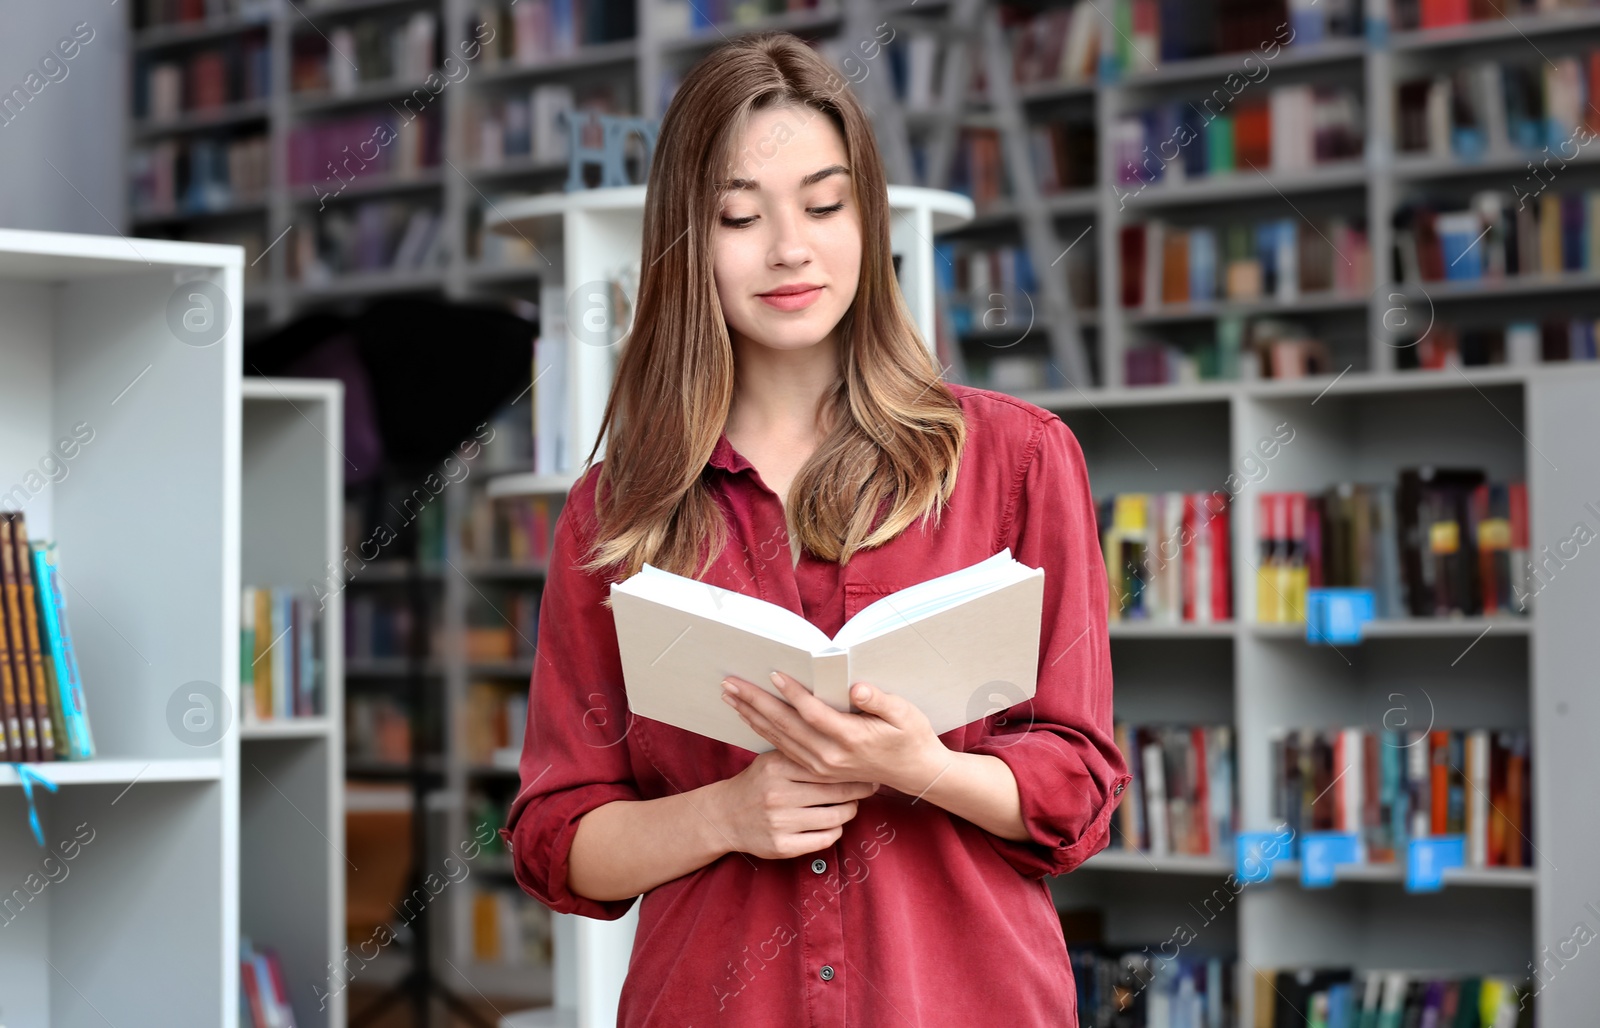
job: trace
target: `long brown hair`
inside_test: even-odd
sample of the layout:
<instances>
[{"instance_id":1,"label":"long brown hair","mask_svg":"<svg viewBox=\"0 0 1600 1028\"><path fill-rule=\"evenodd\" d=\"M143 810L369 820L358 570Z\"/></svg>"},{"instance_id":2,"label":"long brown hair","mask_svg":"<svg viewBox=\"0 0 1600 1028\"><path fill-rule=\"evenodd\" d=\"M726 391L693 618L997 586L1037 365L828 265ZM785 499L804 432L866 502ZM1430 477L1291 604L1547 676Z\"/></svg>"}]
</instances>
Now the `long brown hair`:
<instances>
[{"instance_id":1,"label":"long brown hair","mask_svg":"<svg viewBox=\"0 0 1600 1028\"><path fill-rule=\"evenodd\" d=\"M583 569L593 571L619 564L625 578L649 564L688 577L700 578L727 545L727 523L703 475L730 412L735 382L734 354L712 271L712 234L722 198L716 188L725 170L761 160L761 154L733 153L751 113L787 106L828 116L843 137L863 236L858 293L839 323L839 377L818 404L829 432L795 477L789 491L790 531L814 556L846 564L854 552L890 541L919 517L937 517L953 491L967 429L958 400L945 385L902 297L892 264L886 180L872 130L858 99L828 61L791 33L769 32L739 37L708 54L685 76L662 120L648 181L643 225L641 274L631 330L624 341L600 430L607 443L597 482L595 551ZM588 471L599 448L598 437L583 467Z\"/></svg>"}]
</instances>

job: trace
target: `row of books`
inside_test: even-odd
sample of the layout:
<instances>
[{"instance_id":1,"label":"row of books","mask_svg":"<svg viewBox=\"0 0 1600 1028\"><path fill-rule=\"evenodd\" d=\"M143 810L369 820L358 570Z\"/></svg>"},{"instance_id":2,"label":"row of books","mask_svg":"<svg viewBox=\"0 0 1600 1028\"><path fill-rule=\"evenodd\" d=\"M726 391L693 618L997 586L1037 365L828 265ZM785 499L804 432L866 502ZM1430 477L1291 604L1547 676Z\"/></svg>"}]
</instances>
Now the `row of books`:
<instances>
[{"instance_id":1,"label":"row of books","mask_svg":"<svg viewBox=\"0 0 1600 1028\"><path fill-rule=\"evenodd\" d=\"M135 216L186 214L220 210L261 199L267 192L270 176L270 155L267 135L259 133L228 139L198 137L185 140L168 139L133 151L130 157L130 208Z\"/></svg>"},{"instance_id":2,"label":"row of books","mask_svg":"<svg viewBox=\"0 0 1600 1028\"><path fill-rule=\"evenodd\" d=\"M354 694L347 698L345 723L346 755L350 760L390 765L410 762L412 751L412 725L406 710L392 697L384 695Z\"/></svg>"},{"instance_id":3,"label":"row of books","mask_svg":"<svg viewBox=\"0 0 1600 1028\"><path fill-rule=\"evenodd\" d=\"M1224 86L1197 105L1193 102L1169 103L1144 112L1119 117L1113 131L1118 184L1127 186L1156 182L1173 183L1242 171L1298 172L1320 165L1360 159L1363 149L1364 123L1358 96L1351 89L1329 86L1296 85L1275 87L1258 96L1236 102Z\"/></svg>"},{"instance_id":4,"label":"row of books","mask_svg":"<svg viewBox=\"0 0 1600 1028\"><path fill-rule=\"evenodd\" d=\"M1255 1014L1254 1028L1413 1028L1418 1025L1439 1028L1531 1028L1535 1022L1530 983L1492 976L1439 976L1408 971L1368 970L1360 973L1348 968L1303 968L1283 969L1255 967L1253 981Z\"/></svg>"},{"instance_id":5,"label":"row of books","mask_svg":"<svg viewBox=\"0 0 1600 1028\"><path fill-rule=\"evenodd\" d=\"M516 767L521 754L527 717L528 685L521 681L510 687L503 683L477 682L469 685L463 719L463 744L464 758L470 765L483 766Z\"/></svg>"},{"instance_id":6,"label":"row of books","mask_svg":"<svg viewBox=\"0 0 1600 1028\"><path fill-rule=\"evenodd\" d=\"M352 661L401 659L409 656L413 635L416 629L412 608L403 595L381 592L347 594L344 607L346 626L345 635L346 657ZM437 647L429 647L427 652L437 652Z\"/></svg>"},{"instance_id":7,"label":"row of books","mask_svg":"<svg viewBox=\"0 0 1600 1028\"><path fill-rule=\"evenodd\" d=\"M65 599L53 544L29 540L24 514L0 510L0 716L5 720L0 735L0 761L15 763L92 758L95 751L73 639L67 619Z\"/></svg>"},{"instance_id":8,"label":"row of books","mask_svg":"<svg viewBox=\"0 0 1600 1028\"><path fill-rule=\"evenodd\" d=\"M139 0L134 9L134 25L140 29L213 20L262 20L269 16L273 8L272 0Z\"/></svg>"},{"instance_id":9,"label":"row of books","mask_svg":"<svg viewBox=\"0 0 1600 1028\"><path fill-rule=\"evenodd\" d=\"M1528 732L1479 729L1399 731L1352 728L1314 729L1277 729L1268 735L1273 776L1270 813L1273 823L1294 829L1298 840L1308 832L1336 832L1357 835L1365 863L1405 863L1408 840L1444 835L1464 835L1466 864L1471 867L1532 867L1532 769Z\"/></svg>"},{"instance_id":10,"label":"row of books","mask_svg":"<svg viewBox=\"0 0 1600 1028\"><path fill-rule=\"evenodd\" d=\"M319 604L309 596L287 587L243 587L240 608L240 690L243 721L256 721L315 716L325 711L325 677Z\"/></svg>"},{"instance_id":11,"label":"row of books","mask_svg":"<svg viewBox=\"0 0 1600 1028\"><path fill-rule=\"evenodd\" d=\"M572 55L581 47L632 38L636 35L636 14L634 5L626 0L523 0L510 4L483 4L473 9L474 36L483 46L479 58L486 68L505 63L529 65Z\"/></svg>"},{"instance_id":12,"label":"row of books","mask_svg":"<svg viewBox=\"0 0 1600 1028\"><path fill-rule=\"evenodd\" d=\"M1092 123L1073 120L1058 120L1029 125L1029 153L1035 180L1042 195L1055 195L1067 190L1092 188L1096 181L1096 157L1097 135ZM1007 169L999 130L984 128L964 128L958 136L947 188L971 197L980 213L1011 199L1011 174Z\"/></svg>"},{"instance_id":13,"label":"row of books","mask_svg":"<svg viewBox=\"0 0 1600 1028\"><path fill-rule=\"evenodd\" d=\"M1195 956L1183 954L1168 959L1155 946L1125 951L1098 945L1069 944L1068 952L1077 994L1077 1028L1231 1028L1235 1023L1235 962L1218 956Z\"/></svg>"},{"instance_id":14,"label":"row of books","mask_svg":"<svg viewBox=\"0 0 1600 1028\"><path fill-rule=\"evenodd\" d=\"M1441 210L1427 204L1408 205L1395 212L1396 272L1400 282L1413 284L1440 281L1497 281L1520 276L1572 273L1600 274L1600 191L1548 192L1518 198L1488 190L1474 195L1468 208Z\"/></svg>"},{"instance_id":15,"label":"row of books","mask_svg":"<svg viewBox=\"0 0 1600 1028\"><path fill-rule=\"evenodd\" d=\"M1232 619L1229 494L1225 492L1119 493L1100 502L1098 516L1110 596L1109 620L1167 623L1216 623Z\"/></svg>"},{"instance_id":16,"label":"row of books","mask_svg":"<svg viewBox=\"0 0 1600 1028\"><path fill-rule=\"evenodd\" d=\"M239 1028L296 1028L297 1022L282 964L275 949L268 947L256 947L248 937L241 936L239 941L240 961L239 996Z\"/></svg>"},{"instance_id":17,"label":"row of books","mask_svg":"<svg viewBox=\"0 0 1600 1028\"><path fill-rule=\"evenodd\" d=\"M1040 87L1058 84L1092 84L1096 79L1102 46L1103 23L1093 3L1080 2L1044 10L1016 26L1011 35L1012 61L1015 79L1019 85Z\"/></svg>"},{"instance_id":18,"label":"row of books","mask_svg":"<svg viewBox=\"0 0 1600 1028\"><path fill-rule=\"evenodd\" d=\"M1376 617L1490 616L1528 613L1529 587L1539 573L1530 566L1526 485L1522 482L1490 483L1481 470L1424 467L1400 471L1397 487L1343 483L1320 494L1270 492L1259 496L1257 621L1269 623L1304 621L1307 588L1352 587L1373 590Z\"/></svg>"},{"instance_id":19,"label":"row of books","mask_svg":"<svg viewBox=\"0 0 1600 1028\"><path fill-rule=\"evenodd\" d=\"M1549 60L1477 61L1433 76L1402 81L1397 88L1397 148L1402 153L1425 153L1443 157L1477 158L1486 154L1547 148L1552 158L1572 159L1589 140L1577 134L1580 125L1592 132L1600 128L1600 115L1594 114L1594 105L1600 102L1600 49L1593 49L1584 57L1568 55Z\"/></svg>"},{"instance_id":20,"label":"row of books","mask_svg":"<svg viewBox=\"0 0 1600 1028\"><path fill-rule=\"evenodd\" d=\"M437 52L438 19L436 13L422 9L407 16L369 17L331 27L325 36L320 32L303 32L294 36L291 63L291 89L297 94L327 94L342 96L356 92L364 83L385 82L421 85L424 79L438 67Z\"/></svg>"},{"instance_id":21,"label":"row of books","mask_svg":"<svg viewBox=\"0 0 1600 1028\"><path fill-rule=\"evenodd\" d=\"M431 107L416 114L395 109L380 113L325 120L296 126L289 134L287 170L290 184L299 186L316 185L318 195L337 194L350 182L365 176L385 176L401 180L440 165L440 121Z\"/></svg>"},{"instance_id":22,"label":"row of books","mask_svg":"<svg viewBox=\"0 0 1600 1028\"><path fill-rule=\"evenodd\" d=\"M461 538L464 552L472 554L476 559L542 567L548 562L553 538L553 527L560 507L547 497L524 497L493 500L480 493L475 495L461 527ZM531 466L531 453L520 466L523 470Z\"/></svg>"},{"instance_id":23,"label":"row of books","mask_svg":"<svg viewBox=\"0 0 1600 1028\"><path fill-rule=\"evenodd\" d=\"M979 331L1021 332L1044 324L1044 313L1030 253L1026 247L1014 245L968 246L958 247L936 242L936 275L941 301L947 304L955 333L960 337ZM1077 312L1091 311L1098 306L1098 289L1096 249L1087 245L1070 247L1060 262L1066 270L1068 294Z\"/></svg>"},{"instance_id":24,"label":"row of books","mask_svg":"<svg viewBox=\"0 0 1600 1028\"><path fill-rule=\"evenodd\" d=\"M1340 217L1329 217L1307 224L1297 218L1280 218L1248 224L1234 223L1221 230L1203 225L1182 229L1160 220L1122 226L1119 232L1122 302L1125 307L1159 310L1162 305L1270 299L1291 303L1306 295L1362 297L1370 287L1371 263L1367 234L1361 225Z\"/></svg>"},{"instance_id":25,"label":"row of books","mask_svg":"<svg viewBox=\"0 0 1600 1028\"><path fill-rule=\"evenodd\" d=\"M491 600L476 596L468 615L465 643L465 656L468 661L490 663L533 658L537 636L538 594L524 590L508 590Z\"/></svg>"},{"instance_id":26,"label":"row of books","mask_svg":"<svg viewBox=\"0 0 1600 1028\"><path fill-rule=\"evenodd\" d=\"M270 52L265 35L252 33L223 45L193 52L180 59L165 59L141 65L135 77L135 109L151 122L171 121L186 113L214 110L230 104L264 100L271 92Z\"/></svg>"},{"instance_id":27,"label":"row of books","mask_svg":"<svg viewBox=\"0 0 1600 1028\"><path fill-rule=\"evenodd\" d=\"M1118 0L1112 19L1117 30L1116 51L1119 67L1126 73L1150 72L1162 63L1219 54L1253 51L1275 56L1277 46L1314 44L1330 37L1359 35L1362 30L1361 5L1351 0L1330 0L1320 5L1303 0Z\"/></svg>"},{"instance_id":28,"label":"row of books","mask_svg":"<svg viewBox=\"0 0 1600 1028\"><path fill-rule=\"evenodd\" d=\"M421 482L397 480L366 490L359 496L347 496L343 509L342 534L346 573L353 583L362 581L364 566L375 564L381 566L387 561L418 561L423 568L438 570L443 567L446 548L443 504L435 502L419 503L413 491L422 487ZM375 545L374 537L380 534L380 526L395 537L391 543L380 547Z\"/></svg>"},{"instance_id":29,"label":"row of books","mask_svg":"<svg viewBox=\"0 0 1600 1028\"><path fill-rule=\"evenodd\" d=\"M1531 14L1594 7L1593 0L1394 0L1393 15L1397 29L1434 29L1469 24L1476 21L1491 21Z\"/></svg>"},{"instance_id":30,"label":"row of books","mask_svg":"<svg viewBox=\"0 0 1600 1028\"><path fill-rule=\"evenodd\" d=\"M691 19L687 27L693 32L708 31L728 23L745 24L787 13L798 13L817 10L825 5L819 0L697 0L688 4Z\"/></svg>"},{"instance_id":31,"label":"row of books","mask_svg":"<svg viewBox=\"0 0 1600 1028\"><path fill-rule=\"evenodd\" d=\"M1117 831L1112 833L1110 849L1140 851L1157 857L1172 854L1219 857L1231 856L1237 827L1236 768L1232 729L1228 726L1132 726L1119 722L1114 727L1115 740L1134 779L1117 808Z\"/></svg>"},{"instance_id":32,"label":"row of books","mask_svg":"<svg viewBox=\"0 0 1600 1028\"><path fill-rule=\"evenodd\" d=\"M481 963L524 967L549 966L554 958L551 911L513 886L495 887L471 887L469 901L457 906L471 921L459 935L463 942L463 957Z\"/></svg>"},{"instance_id":33,"label":"row of books","mask_svg":"<svg viewBox=\"0 0 1600 1028\"><path fill-rule=\"evenodd\" d=\"M1131 386L1184 383L1219 380L1241 380L1292 379L1335 372L1331 346L1299 320L1270 317L1251 317L1230 313L1216 317L1213 339L1184 347L1163 339L1142 337L1124 352L1124 382Z\"/></svg>"},{"instance_id":34,"label":"row of books","mask_svg":"<svg viewBox=\"0 0 1600 1028\"><path fill-rule=\"evenodd\" d=\"M138 227L139 236L147 238L166 238L187 241L240 246L245 256L243 279L247 294L266 287L270 270L270 261L257 261L268 241L263 229L265 219L257 217L244 220L234 219L211 219L161 224L152 222Z\"/></svg>"},{"instance_id":35,"label":"row of books","mask_svg":"<svg viewBox=\"0 0 1600 1028\"><path fill-rule=\"evenodd\" d=\"M342 275L366 272L420 270L439 266L443 262L444 242L439 233L440 215L434 207L395 200L375 200L328 209L309 231L301 232L289 253L289 277L304 284L325 284Z\"/></svg>"},{"instance_id":36,"label":"row of books","mask_svg":"<svg viewBox=\"0 0 1600 1028\"><path fill-rule=\"evenodd\" d=\"M475 163L481 167L499 167L509 159L520 158L554 162L567 160L569 152L570 130L563 115L576 112L572 86L561 83L536 85L525 94L505 93L490 97L473 94L466 109L464 138L475 142L476 154ZM597 121L585 126L585 145L601 146L603 131Z\"/></svg>"},{"instance_id":37,"label":"row of books","mask_svg":"<svg viewBox=\"0 0 1600 1028\"><path fill-rule=\"evenodd\" d=\"M1502 325L1463 327L1435 321L1412 346L1401 344L1397 352L1397 364L1402 369L1441 369L1453 366L1473 366L1496 365L1532 366L1542 362L1599 360L1600 318L1574 317L1531 321L1517 321Z\"/></svg>"}]
</instances>

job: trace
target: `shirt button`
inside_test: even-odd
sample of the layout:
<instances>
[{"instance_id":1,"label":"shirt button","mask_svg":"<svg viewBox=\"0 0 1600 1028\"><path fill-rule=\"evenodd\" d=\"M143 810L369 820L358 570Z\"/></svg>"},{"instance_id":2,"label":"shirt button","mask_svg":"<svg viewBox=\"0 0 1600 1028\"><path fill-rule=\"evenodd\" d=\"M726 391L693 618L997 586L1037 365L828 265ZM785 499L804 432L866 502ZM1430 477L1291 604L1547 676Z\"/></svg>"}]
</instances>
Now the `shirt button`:
<instances>
[{"instance_id":1,"label":"shirt button","mask_svg":"<svg viewBox=\"0 0 1600 1028\"><path fill-rule=\"evenodd\" d=\"M1120 796L1124 790L1124 784L1120 783L1114 788L1114 795Z\"/></svg>"},{"instance_id":2,"label":"shirt button","mask_svg":"<svg viewBox=\"0 0 1600 1028\"><path fill-rule=\"evenodd\" d=\"M810 866L813 872L820 875L826 871L827 866L825 861L819 858L813 860Z\"/></svg>"},{"instance_id":3,"label":"shirt button","mask_svg":"<svg viewBox=\"0 0 1600 1028\"><path fill-rule=\"evenodd\" d=\"M835 973L831 965L824 965L819 972L821 979L825 981L831 981Z\"/></svg>"}]
</instances>

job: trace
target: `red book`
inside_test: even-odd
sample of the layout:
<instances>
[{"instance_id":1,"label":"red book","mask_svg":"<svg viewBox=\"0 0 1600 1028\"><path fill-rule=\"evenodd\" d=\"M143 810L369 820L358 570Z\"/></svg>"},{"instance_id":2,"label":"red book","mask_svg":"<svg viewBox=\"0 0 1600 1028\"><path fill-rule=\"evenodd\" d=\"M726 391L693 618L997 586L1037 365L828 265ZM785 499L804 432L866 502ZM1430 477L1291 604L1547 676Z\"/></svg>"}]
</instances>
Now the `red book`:
<instances>
[{"instance_id":1,"label":"red book","mask_svg":"<svg viewBox=\"0 0 1600 1028\"><path fill-rule=\"evenodd\" d=\"M1528 801L1527 776L1527 756L1521 747L1514 743L1507 757L1507 813L1509 821L1504 840L1504 864L1508 866L1526 866L1523 857L1524 836L1527 832L1526 805Z\"/></svg>"},{"instance_id":2,"label":"red book","mask_svg":"<svg viewBox=\"0 0 1600 1028\"><path fill-rule=\"evenodd\" d=\"M1431 835L1443 835L1448 833L1448 802L1449 782L1451 771L1449 763L1449 731L1435 730L1429 733L1430 758L1430 811Z\"/></svg>"},{"instance_id":3,"label":"red book","mask_svg":"<svg viewBox=\"0 0 1600 1028\"><path fill-rule=\"evenodd\" d=\"M1120 230L1120 244L1122 299L1123 306L1137 308L1143 304L1143 275L1145 263L1146 229L1144 225L1124 225Z\"/></svg>"},{"instance_id":4,"label":"red book","mask_svg":"<svg viewBox=\"0 0 1600 1028\"><path fill-rule=\"evenodd\" d=\"M240 970L241 986L249 1003L253 1025L257 1028L264 1028L271 1023L268 1019L266 1010L263 1004L260 985L257 981L254 963L252 960L242 960Z\"/></svg>"},{"instance_id":5,"label":"red book","mask_svg":"<svg viewBox=\"0 0 1600 1028\"><path fill-rule=\"evenodd\" d=\"M1236 164L1239 168L1266 171L1271 167L1271 125L1269 109L1265 102L1257 102L1252 104L1240 104L1236 106L1234 126Z\"/></svg>"},{"instance_id":6,"label":"red book","mask_svg":"<svg viewBox=\"0 0 1600 1028\"><path fill-rule=\"evenodd\" d=\"M1197 555L1206 544L1200 533L1208 532L1208 527L1197 518L1197 494L1185 494L1180 529L1180 538L1190 542L1180 548L1180 576L1182 592L1182 604L1181 617L1184 622L1197 621L1197 588L1196 569Z\"/></svg>"},{"instance_id":7,"label":"red book","mask_svg":"<svg viewBox=\"0 0 1600 1028\"><path fill-rule=\"evenodd\" d=\"M1211 608L1213 621L1225 621L1233 618L1231 579L1231 512L1228 493L1219 491L1211 493L1207 499L1208 527L1211 550Z\"/></svg>"},{"instance_id":8,"label":"red book","mask_svg":"<svg viewBox=\"0 0 1600 1028\"><path fill-rule=\"evenodd\" d=\"M1470 0L1421 0L1421 27L1425 29L1439 28L1469 23L1470 19Z\"/></svg>"},{"instance_id":9,"label":"red book","mask_svg":"<svg viewBox=\"0 0 1600 1028\"><path fill-rule=\"evenodd\" d=\"M1600 112L1595 109L1595 105L1600 105L1600 49L1595 49L1589 54L1586 79L1587 93L1584 115L1585 123L1591 132L1600 131Z\"/></svg>"}]
</instances>

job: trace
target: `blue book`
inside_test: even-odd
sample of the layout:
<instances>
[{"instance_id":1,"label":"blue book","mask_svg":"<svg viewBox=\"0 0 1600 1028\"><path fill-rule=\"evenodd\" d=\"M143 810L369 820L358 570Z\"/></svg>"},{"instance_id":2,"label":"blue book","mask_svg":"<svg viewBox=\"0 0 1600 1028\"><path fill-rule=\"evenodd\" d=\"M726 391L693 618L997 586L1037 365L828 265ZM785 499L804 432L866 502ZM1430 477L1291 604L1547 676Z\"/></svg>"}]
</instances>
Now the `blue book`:
<instances>
[{"instance_id":1,"label":"blue book","mask_svg":"<svg viewBox=\"0 0 1600 1028\"><path fill-rule=\"evenodd\" d=\"M88 721L82 683L66 615L66 601L61 589L61 580L56 571L54 543L34 543L32 547L33 568L43 635L40 641L48 647L48 654L43 654L51 663L58 686L65 738L57 747L68 759L91 759L96 753Z\"/></svg>"},{"instance_id":2,"label":"blue book","mask_svg":"<svg viewBox=\"0 0 1600 1028\"><path fill-rule=\"evenodd\" d=\"M1468 281L1480 279L1483 275L1483 249L1479 238L1483 229L1482 221L1475 212L1440 214L1436 219L1436 230L1440 241L1446 279L1453 281Z\"/></svg>"},{"instance_id":3,"label":"blue book","mask_svg":"<svg viewBox=\"0 0 1600 1028\"><path fill-rule=\"evenodd\" d=\"M1214 230L1204 227L1197 227L1188 232L1189 252L1189 298L1191 303L1201 303L1216 300L1217 278L1217 244Z\"/></svg>"}]
</instances>

